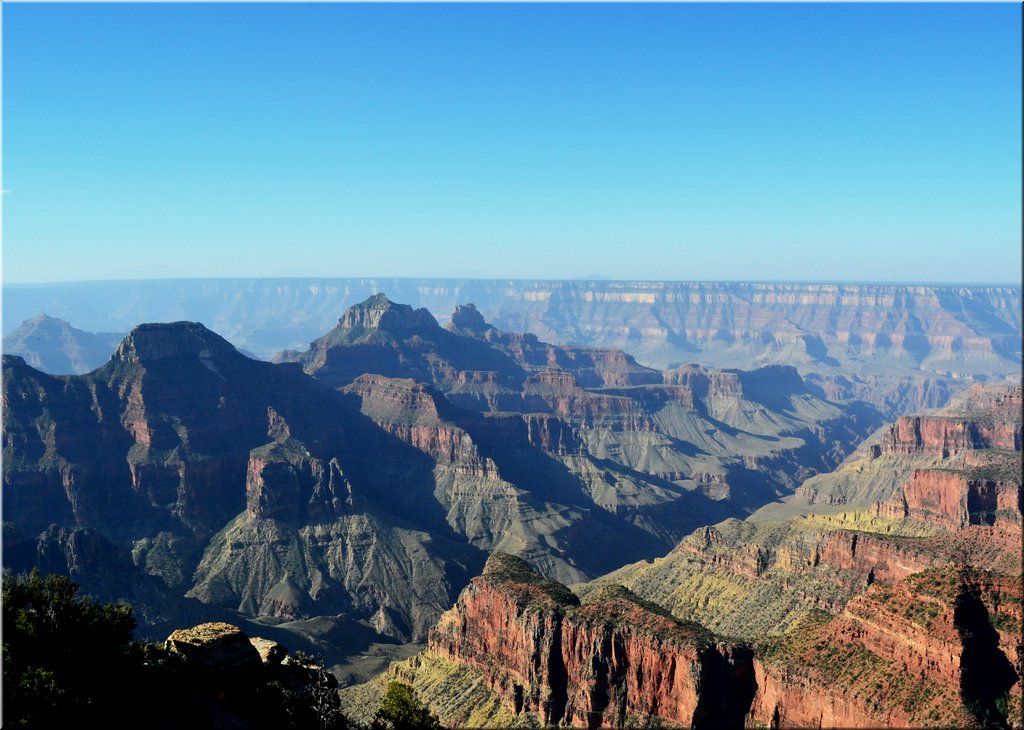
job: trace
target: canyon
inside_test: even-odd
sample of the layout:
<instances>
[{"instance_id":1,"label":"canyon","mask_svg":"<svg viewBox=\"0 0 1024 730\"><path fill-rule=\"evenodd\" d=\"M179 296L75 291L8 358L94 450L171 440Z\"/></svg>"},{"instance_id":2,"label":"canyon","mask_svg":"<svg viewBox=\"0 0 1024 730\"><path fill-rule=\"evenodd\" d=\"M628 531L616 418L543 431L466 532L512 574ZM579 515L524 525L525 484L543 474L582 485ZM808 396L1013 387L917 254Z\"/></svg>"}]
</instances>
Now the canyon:
<instances>
[{"instance_id":1,"label":"canyon","mask_svg":"<svg viewBox=\"0 0 1024 730\"><path fill-rule=\"evenodd\" d=\"M532 335L500 332L469 306L461 307L445 329L428 313L377 295L350 309L305 353L281 353L276 364L253 360L199 323L140 324L120 343L107 364L86 375L49 376L16 357L4 357L4 467L5 565L19 569L44 566L71 574L87 591L136 604L141 632L162 633L184 622L223 617L223 612L293 624L328 615L365 623L381 641L420 641L494 550L522 556L549 576L567 582L589 580L629 562L661 554L696 526L741 515L794 490L805 476L830 469L881 421L871 408L830 404L809 392L794 369L776 365L749 372L688 367L665 372L643 367L624 352L546 344Z\"/></svg>"},{"instance_id":2,"label":"canyon","mask_svg":"<svg viewBox=\"0 0 1024 730\"><path fill-rule=\"evenodd\" d=\"M656 368L617 348L547 341L533 332L503 330L472 303L457 304L444 326L427 308L398 303L378 292L348 309L306 347L283 348L268 362L251 358L196 321L134 326L102 366L82 374L50 375L13 355L3 355L4 566L67 573L98 599L131 602L145 638L214 620L322 652L341 680L345 712L364 720L394 679L409 683L446 723L461 726L561 725L583 727L659 724L719 727L1021 724L1022 390L979 371L965 377L927 372L925 358L882 375L869 368L841 376L834 365L808 372L806 359L760 359L753 369L672 363ZM783 308L802 323L822 322L799 309L825 300L781 297L779 288L760 306ZM908 401L931 409L894 417L885 415ZM653 303L595 296L584 302Z\"/></svg>"},{"instance_id":3,"label":"canyon","mask_svg":"<svg viewBox=\"0 0 1024 730\"><path fill-rule=\"evenodd\" d=\"M578 727L649 725L808 727L971 726L1018 727L1022 720L1022 578L1021 387L975 386L939 414L903 418L882 429L835 472L812 478L820 491L799 492L742 520L732 519L694 531L664 557L627 566L567 590L511 558L493 559L431 631L427 648L370 683L342 690L343 703L357 718L394 677L412 684L437 712L454 724L517 726L552 723ZM701 683L673 685L682 666ZM568 710L582 693L584 711Z\"/></svg>"}]
</instances>

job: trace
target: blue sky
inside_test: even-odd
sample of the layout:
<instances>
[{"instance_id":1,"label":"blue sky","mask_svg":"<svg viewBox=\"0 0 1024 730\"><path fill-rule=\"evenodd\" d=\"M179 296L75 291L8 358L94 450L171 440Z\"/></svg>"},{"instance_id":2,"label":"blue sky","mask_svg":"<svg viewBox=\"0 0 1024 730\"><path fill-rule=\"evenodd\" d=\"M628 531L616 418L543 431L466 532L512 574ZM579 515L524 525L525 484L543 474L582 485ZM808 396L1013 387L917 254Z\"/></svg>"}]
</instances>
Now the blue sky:
<instances>
[{"instance_id":1,"label":"blue sky","mask_svg":"<svg viewBox=\"0 0 1024 730\"><path fill-rule=\"evenodd\" d=\"M196 276L400 276L776 280L1020 282L1021 262L1021 8L1019 4L629 5L3 4L3 261L5 282Z\"/></svg>"}]
</instances>

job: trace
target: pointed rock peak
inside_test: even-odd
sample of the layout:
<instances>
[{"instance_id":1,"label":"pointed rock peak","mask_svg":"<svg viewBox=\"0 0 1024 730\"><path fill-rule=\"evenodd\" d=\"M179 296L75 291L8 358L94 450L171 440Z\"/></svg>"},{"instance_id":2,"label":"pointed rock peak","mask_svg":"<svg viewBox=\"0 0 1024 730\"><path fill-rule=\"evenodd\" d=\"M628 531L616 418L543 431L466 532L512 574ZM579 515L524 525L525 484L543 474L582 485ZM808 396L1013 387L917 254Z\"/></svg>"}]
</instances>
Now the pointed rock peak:
<instances>
[{"instance_id":1,"label":"pointed rock peak","mask_svg":"<svg viewBox=\"0 0 1024 730\"><path fill-rule=\"evenodd\" d=\"M194 357L204 361L226 357L241 357L233 345L198 322L182 322L142 324L133 329L118 346L114 354L113 360L148 362L171 358Z\"/></svg>"},{"instance_id":2,"label":"pointed rock peak","mask_svg":"<svg viewBox=\"0 0 1024 730\"><path fill-rule=\"evenodd\" d=\"M44 312L42 312L36 316L23 321L16 330L11 334L20 333L46 331L50 331L73 330L72 326L67 322L57 318L51 317Z\"/></svg>"},{"instance_id":3,"label":"pointed rock peak","mask_svg":"<svg viewBox=\"0 0 1024 730\"><path fill-rule=\"evenodd\" d=\"M57 318L51 317L44 312L40 312L38 315L26 321L26 322L31 323L43 323L47 322L60 323L64 321Z\"/></svg>"},{"instance_id":4,"label":"pointed rock peak","mask_svg":"<svg viewBox=\"0 0 1024 730\"><path fill-rule=\"evenodd\" d=\"M492 328L485 320L483 316L471 302L463 305L457 305L451 317L450 325L450 329L474 332L482 332Z\"/></svg>"},{"instance_id":5,"label":"pointed rock peak","mask_svg":"<svg viewBox=\"0 0 1024 730\"><path fill-rule=\"evenodd\" d=\"M358 328L367 330L378 329L396 331L423 328L435 328L439 326L435 319L426 308L414 309L408 305L391 302L382 292L372 296L366 300L349 308L338 322L342 329Z\"/></svg>"},{"instance_id":6,"label":"pointed rock peak","mask_svg":"<svg viewBox=\"0 0 1024 730\"><path fill-rule=\"evenodd\" d=\"M268 424L267 435L275 440L275 442L284 442L291 438L290 427L285 418L278 413L273 407L268 406L267 410Z\"/></svg>"}]
</instances>

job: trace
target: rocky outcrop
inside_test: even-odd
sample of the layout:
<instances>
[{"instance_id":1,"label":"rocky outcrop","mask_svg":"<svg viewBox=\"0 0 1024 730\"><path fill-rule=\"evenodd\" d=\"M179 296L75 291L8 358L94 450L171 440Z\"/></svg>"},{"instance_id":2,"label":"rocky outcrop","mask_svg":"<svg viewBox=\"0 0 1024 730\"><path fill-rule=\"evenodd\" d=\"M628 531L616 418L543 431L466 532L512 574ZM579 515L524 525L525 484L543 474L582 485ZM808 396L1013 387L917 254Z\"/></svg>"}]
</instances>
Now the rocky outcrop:
<instances>
[{"instance_id":1,"label":"rocky outcrop","mask_svg":"<svg viewBox=\"0 0 1024 730\"><path fill-rule=\"evenodd\" d=\"M555 345L539 340L535 334L504 332L486 323L473 304L457 305L447 327L449 331L463 336L482 340L508 355L526 372L561 371L572 378L572 384L588 388L603 387L618 387L661 383L663 378L658 371L638 364L633 357L618 349Z\"/></svg>"},{"instance_id":2,"label":"rocky outcrop","mask_svg":"<svg viewBox=\"0 0 1024 730\"><path fill-rule=\"evenodd\" d=\"M136 727L140 716L152 715L156 707L160 714L149 722L159 727L228 727L240 730L298 727L347 727L338 699L336 678L309 657L300 654L290 655L282 644L260 637L246 635L238 626L219 621L176 630L164 642L140 647L143 656L125 690L126 696L105 721L111 727Z\"/></svg>"},{"instance_id":3,"label":"rocky outcrop","mask_svg":"<svg viewBox=\"0 0 1024 730\"><path fill-rule=\"evenodd\" d=\"M346 386L365 373L377 374L393 378L408 378L445 390L454 383L466 379L466 373L487 372L495 386L514 388L522 382L525 373L512 359L495 348L472 337L459 336L441 328L428 311L390 302L384 294L377 294L347 310L334 329L310 343L309 349L303 353L279 353L274 362L300 362L306 372L333 388Z\"/></svg>"},{"instance_id":4,"label":"rocky outcrop","mask_svg":"<svg viewBox=\"0 0 1024 730\"><path fill-rule=\"evenodd\" d=\"M986 385L977 383L953 401L941 412L946 415L978 419L986 419L1020 425L1024 418L1024 389L1021 385L997 384Z\"/></svg>"},{"instance_id":5,"label":"rocky outcrop","mask_svg":"<svg viewBox=\"0 0 1024 730\"><path fill-rule=\"evenodd\" d=\"M287 648L283 645L275 641L260 637L249 637L249 642L256 650L262 662L268 665L276 665L281 663L286 657L288 653Z\"/></svg>"},{"instance_id":6,"label":"rocky outcrop","mask_svg":"<svg viewBox=\"0 0 1024 730\"><path fill-rule=\"evenodd\" d=\"M166 639L166 649L170 656L177 657L195 668L208 672L226 672L255 674L263 663L259 653L246 635L236 626L220 622L213 622L175 631Z\"/></svg>"},{"instance_id":7,"label":"rocky outcrop","mask_svg":"<svg viewBox=\"0 0 1024 730\"><path fill-rule=\"evenodd\" d=\"M740 727L753 691L752 653L746 648L717 642L711 633L694 624L684 624L620 587L593 595L584 606L564 586L544 579L521 560L498 553L490 558L482 576L473 580L450 611L444 614L430 635L427 653L480 669L491 689L500 695L515 717L575 727L618 726L656 721L704 727Z\"/></svg>"}]
</instances>

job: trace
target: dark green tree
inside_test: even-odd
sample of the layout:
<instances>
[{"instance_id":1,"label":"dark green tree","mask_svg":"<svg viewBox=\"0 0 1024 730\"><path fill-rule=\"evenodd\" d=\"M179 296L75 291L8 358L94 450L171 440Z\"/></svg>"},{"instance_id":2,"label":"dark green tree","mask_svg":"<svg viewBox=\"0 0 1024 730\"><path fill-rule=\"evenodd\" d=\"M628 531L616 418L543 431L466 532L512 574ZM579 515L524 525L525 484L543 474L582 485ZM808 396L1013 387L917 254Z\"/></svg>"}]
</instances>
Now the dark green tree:
<instances>
[{"instance_id":1,"label":"dark green tree","mask_svg":"<svg viewBox=\"0 0 1024 730\"><path fill-rule=\"evenodd\" d=\"M129 606L97 603L77 595L79 587L65 576L55 575L40 576L37 570L25 576L5 571L2 578L3 668L4 693L3 718L5 727L80 727L104 719L115 701L114 693L121 677L127 674L129 661L126 651L136 624L132 611Z\"/></svg>"},{"instance_id":2,"label":"dark green tree","mask_svg":"<svg viewBox=\"0 0 1024 730\"><path fill-rule=\"evenodd\" d=\"M436 730L442 727L438 717L417 699L413 687L393 680L389 685L371 726L372 730Z\"/></svg>"}]
</instances>

